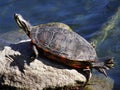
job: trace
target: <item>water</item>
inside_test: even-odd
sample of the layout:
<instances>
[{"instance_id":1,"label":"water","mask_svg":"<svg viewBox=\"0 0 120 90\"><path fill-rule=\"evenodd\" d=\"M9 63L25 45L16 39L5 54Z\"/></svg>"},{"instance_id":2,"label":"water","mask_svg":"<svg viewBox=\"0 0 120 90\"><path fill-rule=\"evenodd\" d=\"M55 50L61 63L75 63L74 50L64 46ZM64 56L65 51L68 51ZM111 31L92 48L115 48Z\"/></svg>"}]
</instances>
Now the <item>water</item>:
<instances>
[{"instance_id":1,"label":"water","mask_svg":"<svg viewBox=\"0 0 120 90\"><path fill-rule=\"evenodd\" d=\"M116 13L104 24L98 33L96 33L96 36L93 36L97 38L93 38L92 42L93 40L96 44L97 45L96 49L98 53L98 55L104 57L102 56L106 56L110 55L108 56L114 57L115 61L115 68L109 73L111 76L115 81L115 83L114 90L118 90L120 89L119 85L120 87L120 70L119 72L120 68L120 60L119 62L120 56L119 57L120 51L120 36L119 38L120 32L120 7L119 7Z\"/></svg>"},{"instance_id":2,"label":"water","mask_svg":"<svg viewBox=\"0 0 120 90\"><path fill-rule=\"evenodd\" d=\"M120 29L120 8L119 10L120 4L120 0L58 0L35 0L31 1L27 0L2 0L0 3L0 40L1 42L0 47L1 47L6 44L14 43L26 38L23 33L20 32L22 31L18 31L18 28L15 22L13 17L14 13L19 13L23 15L32 25L35 25L43 23L54 22L62 22L68 24L73 30L81 35L88 40L94 41L96 45L96 49L99 57L110 56L115 57L116 67L109 72L110 77L115 80L114 90L119 90L120 88L120 77L120 70L119 72L120 66L120 60L119 62L120 56L119 57L120 51L120 35L119 37L120 32L119 27ZM23 37L20 36L22 35Z\"/></svg>"}]
</instances>

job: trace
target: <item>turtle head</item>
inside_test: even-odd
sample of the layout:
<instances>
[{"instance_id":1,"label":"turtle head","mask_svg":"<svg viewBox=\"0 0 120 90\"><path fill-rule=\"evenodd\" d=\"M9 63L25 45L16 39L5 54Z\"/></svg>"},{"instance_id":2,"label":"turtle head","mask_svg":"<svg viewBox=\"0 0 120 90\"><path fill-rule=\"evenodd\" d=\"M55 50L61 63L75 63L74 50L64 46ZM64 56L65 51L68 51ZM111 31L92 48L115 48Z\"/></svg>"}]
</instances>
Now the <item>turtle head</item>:
<instances>
[{"instance_id":1,"label":"turtle head","mask_svg":"<svg viewBox=\"0 0 120 90\"><path fill-rule=\"evenodd\" d=\"M30 32L30 30L31 24L22 17L22 15L18 14L14 14L14 18L19 27L24 30L24 31L28 36Z\"/></svg>"}]
</instances>

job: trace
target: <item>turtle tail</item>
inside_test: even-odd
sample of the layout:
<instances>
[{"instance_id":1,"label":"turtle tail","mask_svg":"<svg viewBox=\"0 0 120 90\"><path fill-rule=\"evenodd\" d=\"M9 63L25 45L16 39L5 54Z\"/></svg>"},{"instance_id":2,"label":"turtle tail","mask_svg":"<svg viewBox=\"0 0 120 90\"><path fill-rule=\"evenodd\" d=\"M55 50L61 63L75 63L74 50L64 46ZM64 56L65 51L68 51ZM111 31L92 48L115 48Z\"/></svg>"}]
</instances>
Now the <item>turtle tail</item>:
<instances>
[{"instance_id":1,"label":"turtle tail","mask_svg":"<svg viewBox=\"0 0 120 90\"><path fill-rule=\"evenodd\" d=\"M114 67L114 62L113 58L107 58L105 59L104 57L104 62L100 62L93 64L93 68L94 68L99 72L103 74L107 77L106 69L107 70L109 70Z\"/></svg>"}]
</instances>

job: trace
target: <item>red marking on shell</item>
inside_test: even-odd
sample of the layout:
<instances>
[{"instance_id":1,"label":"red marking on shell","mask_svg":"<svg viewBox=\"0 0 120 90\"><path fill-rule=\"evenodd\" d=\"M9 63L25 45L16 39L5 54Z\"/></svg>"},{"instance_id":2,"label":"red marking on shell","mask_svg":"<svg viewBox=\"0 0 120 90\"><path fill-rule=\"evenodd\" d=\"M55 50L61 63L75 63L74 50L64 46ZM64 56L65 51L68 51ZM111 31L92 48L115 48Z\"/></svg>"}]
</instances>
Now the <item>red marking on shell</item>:
<instances>
[{"instance_id":1,"label":"red marking on shell","mask_svg":"<svg viewBox=\"0 0 120 90\"><path fill-rule=\"evenodd\" d=\"M89 69L90 69L90 66L87 66L84 68Z\"/></svg>"},{"instance_id":2,"label":"red marking on shell","mask_svg":"<svg viewBox=\"0 0 120 90\"><path fill-rule=\"evenodd\" d=\"M45 51L46 53L50 51L46 49L44 49L44 53Z\"/></svg>"},{"instance_id":3,"label":"red marking on shell","mask_svg":"<svg viewBox=\"0 0 120 90\"><path fill-rule=\"evenodd\" d=\"M83 68L79 65L77 65L73 64L72 67L76 69Z\"/></svg>"},{"instance_id":4,"label":"red marking on shell","mask_svg":"<svg viewBox=\"0 0 120 90\"><path fill-rule=\"evenodd\" d=\"M62 55L60 56L61 60L66 60L65 56Z\"/></svg>"}]
</instances>

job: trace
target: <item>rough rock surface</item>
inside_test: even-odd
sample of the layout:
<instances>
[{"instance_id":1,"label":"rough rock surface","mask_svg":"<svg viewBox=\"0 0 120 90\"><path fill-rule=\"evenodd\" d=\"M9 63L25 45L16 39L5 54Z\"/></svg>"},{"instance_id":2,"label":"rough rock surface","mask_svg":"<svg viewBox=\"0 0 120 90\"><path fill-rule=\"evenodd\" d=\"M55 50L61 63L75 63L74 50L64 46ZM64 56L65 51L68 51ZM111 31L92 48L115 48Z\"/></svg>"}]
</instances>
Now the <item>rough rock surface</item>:
<instances>
[{"instance_id":1,"label":"rough rock surface","mask_svg":"<svg viewBox=\"0 0 120 90\"><path fill-rule=\"evenodd\" d=\"M59 87L67 85L73 85L77 82L75 81L85 82L86 80L86 78L81 74L75 70L73 69L69 69L65 67L58 64L59 63L52 62L52 61L41 58L37 59L33 61L31 61L29 57L32 52L30 47L29 42L21 42L23 43L15 44L14 44L10 46L5 46L4 50L0 51L0 84L3 86L8 86L15 87L23 89L36 90L40 90L44 88L55 87Z\"/></svg>"},{"instance_id":2,"label":"rough rock surface","mask_svg":"<svg viewBox=\"0 0 120 90\"><path fill-rule=\"evenodd\" d=\"M84 88L80 86L86 81L86 78L82 74L75 70L60 64L52 61L53 60L48 60L44 58L38 57L40 58L36 59L33 61L30 60L30 56L32 53L32 52L29 41L25 41L17 44L13 44L9 46L5 46L3 50L0 51L0 88L3 88L3 90L43 90L41 89L48 90L70 90L112 90L113 86L113 81L109 78L101 77L97 76L93 76L90 82L89 81L90 85L88 85Z\"/></svg>"}]
</instances>

